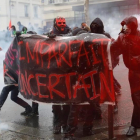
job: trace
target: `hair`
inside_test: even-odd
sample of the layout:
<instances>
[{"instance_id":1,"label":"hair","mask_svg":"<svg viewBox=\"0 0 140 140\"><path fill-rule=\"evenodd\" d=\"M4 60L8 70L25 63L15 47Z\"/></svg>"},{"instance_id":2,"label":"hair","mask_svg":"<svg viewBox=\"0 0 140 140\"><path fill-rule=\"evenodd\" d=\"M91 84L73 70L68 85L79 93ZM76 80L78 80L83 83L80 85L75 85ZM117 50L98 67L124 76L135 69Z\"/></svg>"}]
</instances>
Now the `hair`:
<instances>
[{"instance_id":1,"label":"hair","mask_svg":"<svg viewBox=\"0 0 140 140\"><path fill-rule=\"evenodd\" d=\"M16 31L16 27L13 25L12 24L11 28L14 28L12 29Z\"/></svg>"},{"instance_id":2,"label":"hair","mask_svg":"<svg viewBox=\"0 0 140 140\"><path fill-rule=\"evenodd\" d=\"M84 24L86 24L86 22L82 22L81 25Z\"/></svg>"}]
</instances>

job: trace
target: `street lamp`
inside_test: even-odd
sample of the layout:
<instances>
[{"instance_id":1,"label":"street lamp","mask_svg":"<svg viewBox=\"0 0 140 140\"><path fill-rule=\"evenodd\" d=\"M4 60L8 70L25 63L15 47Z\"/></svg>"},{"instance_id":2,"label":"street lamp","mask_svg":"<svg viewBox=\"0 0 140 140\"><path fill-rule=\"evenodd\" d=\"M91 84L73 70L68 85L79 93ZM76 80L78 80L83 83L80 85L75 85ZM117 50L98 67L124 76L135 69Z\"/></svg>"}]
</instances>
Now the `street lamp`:
<instances>
[{"instance_id":1,"label":"street lamp","mask_svg":"<svg viewBox=\"0 0 140 140\"><path fill-rule=\"evenodd\" d=\"M13 10L14 6L14 5L12 1L10 0L9 0L9 4L10 16L10 21L11 19L11 7Z\"/></svg>"}]
</instances>

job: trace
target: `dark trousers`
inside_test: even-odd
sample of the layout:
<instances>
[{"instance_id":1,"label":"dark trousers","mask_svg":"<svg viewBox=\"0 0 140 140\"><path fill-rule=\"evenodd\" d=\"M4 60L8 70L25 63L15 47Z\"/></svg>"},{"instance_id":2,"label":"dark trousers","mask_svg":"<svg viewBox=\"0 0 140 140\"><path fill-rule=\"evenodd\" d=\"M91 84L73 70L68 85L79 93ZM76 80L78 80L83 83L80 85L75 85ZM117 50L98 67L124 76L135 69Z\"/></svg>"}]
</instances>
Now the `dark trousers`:
<instances>
[{"instance_id":1,"label":"dark trousers","mask_svg":"<svg viewBox=\"0 0 140 140\"><path fill-rule=\"evenodd\" d=\"M131 123L131 125L137 128L140 128L140 91L139 91L136 93L132 94L132 100L134 105L132 118Z\"/></svg>"},{"instance_id":2,"label":"dark trousers","mask_svg":"<svg viewBox=\"0 0 140 140\"><path fill-rule=\"evenodd\" d=\"M39 104L35 102L32 102L32 112L38 112L38 108Z\"/></svg>"},{"instance_id":3,"label":"dark trousers","mask_svg":"<svg viewBox=\"0 0 140 140\"><path fill-rule=\"evenodd\" d=\"M131 94L134 107L132 116L131 125L137 128L140 128L140 72L129 71L129 81L131 90Z\"/></svg>"},{"instance_id":4,"label":"dark trousers","mask_svg":"<svg viewBox=\"0 0 140 140\"><path fill-rule=\"evenodd\" d=\"M30 105L28 104L20 98L18 96L19 91L17 86L11 85L7 86L6 86L2 89L0 97L0 109L2 107L6 100L10 91L11 91L11 100L13 101L24 108L25 108Z\"/></svg>"},{"instance_id":5,"label":"dark trousers","mask_svg":"<svg viewBox=\"0 0 140 140\"><path fill-rule=\"evenodd\" d=\"M76 128L78 124L78 119L80 110L83 108L83 105L71 105L70 111L67 123L68 127L73 128L71 127L75 127ZM93 109L93 105L91 104L89 105L87 105L86 108L86 115L84 124L83 129L84 129L88 128L89 130L89 128L92 129L94 116L93 111L94 113Z\"/></svg>"},{"instance_id":6,"label":"dark trousers","mask_svg":"<svg viewBox=\"0 0 140 140\"><path fill-rule=\"evenodd\" d=\"M53 119L53 123L54 125L63 126L67 125L67 121L69 114L70 109L70 105L53 105L52 107L52 111L54 115Z\"/></svg>"}]
</instances>

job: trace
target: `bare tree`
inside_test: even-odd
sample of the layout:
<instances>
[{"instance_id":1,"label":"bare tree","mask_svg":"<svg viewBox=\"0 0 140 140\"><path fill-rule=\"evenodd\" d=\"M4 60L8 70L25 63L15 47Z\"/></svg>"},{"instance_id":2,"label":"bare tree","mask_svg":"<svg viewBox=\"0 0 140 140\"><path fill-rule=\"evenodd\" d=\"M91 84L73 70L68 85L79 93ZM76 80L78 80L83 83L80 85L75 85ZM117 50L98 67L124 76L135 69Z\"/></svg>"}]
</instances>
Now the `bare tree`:
<instances>
[{"instance_id":1,"label":"bare tree","mask_svg":"<svg viewBox=\"0 0 140 140\"><path fill-rule=\"evenodd\" d=\"M87 24L88 26L89 24L89 0L85 0L84 3L84 10L85 16L85 20Z\"/></svg>"}]
</instances>

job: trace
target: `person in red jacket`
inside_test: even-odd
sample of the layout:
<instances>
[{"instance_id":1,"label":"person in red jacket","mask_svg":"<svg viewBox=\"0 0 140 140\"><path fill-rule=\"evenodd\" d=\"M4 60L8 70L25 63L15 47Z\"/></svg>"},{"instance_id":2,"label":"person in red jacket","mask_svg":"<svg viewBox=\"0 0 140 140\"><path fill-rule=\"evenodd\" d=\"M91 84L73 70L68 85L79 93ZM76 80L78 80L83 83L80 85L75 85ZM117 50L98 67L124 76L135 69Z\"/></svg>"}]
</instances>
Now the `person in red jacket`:
<instances>
[{"instance_id":1,"label":"person in red jacket","mask_svg":"<svg viewBox=\"0 0 140 140\"><path fill-rule=\"evenodd\" d=\"M136 17L131 16L126 18L121 22L122 28L122 30L119 35L117 39L118 40L113 41L111 47L112 58L115 58L121 54L123 55L123 60L125 65L129 70L129 80L131 91L132 100L134 105L133 113L131 122L131 126L130 126L128 131L126 134L127 136L131 136L136 134L136 129L139 128L140 128L140 32L138 29L138 22Z\"/></svg>"}]
</instances>

